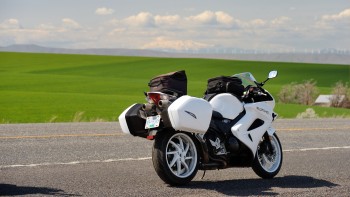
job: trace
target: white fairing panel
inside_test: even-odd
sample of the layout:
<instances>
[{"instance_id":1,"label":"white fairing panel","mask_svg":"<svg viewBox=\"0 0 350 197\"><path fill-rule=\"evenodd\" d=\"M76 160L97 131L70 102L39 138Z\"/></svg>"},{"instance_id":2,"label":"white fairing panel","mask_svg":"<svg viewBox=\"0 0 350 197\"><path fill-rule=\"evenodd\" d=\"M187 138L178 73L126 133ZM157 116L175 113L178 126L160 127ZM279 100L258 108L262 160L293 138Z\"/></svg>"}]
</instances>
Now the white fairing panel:
<instances>
[{"instance_id":1,"label":"white fairing panel","mask_svg":"<svg viewBox=\"0 0 350 197\"><path fill-rule=\"evenodd\" d=\"M270 101L264 101L273 108L275 107L275 100L271 94L266 90L265 90L268 95L272 97L272 100Z\"/></svg>"},{"instance_id":2,"label":"white fairing panel","mask_svg":"<svg viewBox=\"0 0 350 197\"><path fill-rule=\"evenodd\" d=\"M134 104L132 105L125 110L123 112L119 117L118 119L123 133L130 134L130 133L126 120L125 116L127 112L128 112L130 108L134 106L136 104Z\"/></svg>"},{"instance_id":3,"label":"white fairing panel","mask_svg":"<svg viewBox=\"0 0 350 197\"><path fill-rule=\"evenodd\" d=\"M243 106L242 102L237 99L236 97L231 94L227 93L223 93L218 95L217 95L213 98L210 101L210 103L213 108L213 110L218 112L225 118L229 119L233 119L237 117L243 110Z\"/></svg>"},{"instance_id":4,"label":"white fairing panel","mask_svg":"<svg viewBox=\"0 0 350 197\"><path fill-rule=\"evenodd\" d=\"M270 105L265 102L260 102L254 103L245 104L246 115L235 124L231 129L232 134L236 137L248 147L252 152L254 156L258 145L262 137L267 130L270 135L273 135L274 131L271 125L273 120L272 115L273 109ZM265 122L260 127L250 130L249 128L257 118Z\"/></svg>"},{"instance_id":5,"label":"white fairing panel","mask_svg":"<svg viewBox=\"0 0 350 197\"><path fill-rule=\"evenodd\" d=\"M185 131L199 133L203 134L208 130L210 122L212 115L212 108L210 104L206 100L185 95L181 97L175 101L169 106L168 111L170 121L174 129L180 131Z\"/></svg>"}]
</instances>

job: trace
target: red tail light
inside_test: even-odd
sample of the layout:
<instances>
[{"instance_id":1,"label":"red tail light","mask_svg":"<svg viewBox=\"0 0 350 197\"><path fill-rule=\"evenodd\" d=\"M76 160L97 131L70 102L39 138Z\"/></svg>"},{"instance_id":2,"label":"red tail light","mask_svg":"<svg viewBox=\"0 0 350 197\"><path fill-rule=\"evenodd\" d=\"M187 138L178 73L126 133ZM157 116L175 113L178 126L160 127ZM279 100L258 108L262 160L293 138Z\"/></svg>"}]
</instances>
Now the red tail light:
<instances>
[{"instance_id":1,"label":"red tail light","mask_svg":"<svg viewBox=\"0 0 350 197\"><path fill-rule=\"evenodd\" d=\"M161 94L159 93L153 93L149 92L148 94L147 92L149 102L153 102L154 104L158 105L158 103L161 99Z\"/></svg>"}]
</instances>

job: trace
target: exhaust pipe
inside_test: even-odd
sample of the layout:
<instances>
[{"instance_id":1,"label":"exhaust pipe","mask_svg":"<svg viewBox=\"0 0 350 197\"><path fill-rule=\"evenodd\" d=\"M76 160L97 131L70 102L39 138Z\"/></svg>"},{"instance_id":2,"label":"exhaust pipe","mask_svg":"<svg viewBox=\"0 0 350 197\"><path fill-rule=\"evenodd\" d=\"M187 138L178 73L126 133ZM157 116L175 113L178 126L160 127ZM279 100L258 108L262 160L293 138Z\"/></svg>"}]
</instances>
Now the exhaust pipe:
<instances>
[{"instance_id":1,"label":"exhaust pipe","mask_svg":"<svg viewBox=\"0 0 350 197\"><path fill-rule=\"evenodd\" d=\"M161 108L168 108L172 102L171 102L168 100L161 100L158 102L158 106Z\"/></svg>"},{"instance_id":2,"label":"exhaust pipe","mask_svg":"<svg viewBox=\"0 0 350 197\"><path fill-rule=\"evenodd\" d=\"M156 106L153 104L145 103L147 104L143 104L142 109L143 110L145 111L154 110L156 109Z\"/></svg>"}]
</instances>

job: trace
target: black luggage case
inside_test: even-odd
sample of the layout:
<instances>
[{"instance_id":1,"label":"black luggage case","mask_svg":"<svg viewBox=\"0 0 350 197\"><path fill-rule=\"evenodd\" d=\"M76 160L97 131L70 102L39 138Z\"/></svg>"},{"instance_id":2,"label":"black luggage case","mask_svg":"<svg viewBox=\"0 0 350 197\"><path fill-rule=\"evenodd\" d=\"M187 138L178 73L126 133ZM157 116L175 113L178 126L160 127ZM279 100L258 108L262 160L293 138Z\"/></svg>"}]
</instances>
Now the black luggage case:
<instances>
[{"instance_id":1,"label":"black luggage case","mask_svg":"<svg viewBox=\"0 0 350 197\"><path fill-rule=\"evenodd\" d=\"M238 97L239 98L243 95L244 89L244 85L243 87L241 79L236 77L222 76L218 76L220 77L217 77L209 79L208 80L207 90L206 90L205 94L222 93L231 93Z\"/></svg>"},{"instance_id":2,"label":"black luggage case","mask_svg":"<svg viewBox=\"0 0 350 197\"><path fill-rule=\"evenodd\" d=\"M157 76L150 80L149 85L151 93L152 92L160 92L172 94L178 96L186 95L187 93L187 78L186 74L184 70L180 71L178 71L165 74Z\"/></svg>"},{"instance_id":3,"label":"black luggage case","mask_svg":"<svg viewBox=\"0 0 350 197\"><path fill-rule=\"evenodd\" d=\"M148 130L145 129L146 120L142 118L141 119L140 111L142 108L143 104L135 104L134 106L129 109L125 115L126 122L131 135L136 136L143 137L147 137L148 133Z\"/></svg>"}]
</instances>

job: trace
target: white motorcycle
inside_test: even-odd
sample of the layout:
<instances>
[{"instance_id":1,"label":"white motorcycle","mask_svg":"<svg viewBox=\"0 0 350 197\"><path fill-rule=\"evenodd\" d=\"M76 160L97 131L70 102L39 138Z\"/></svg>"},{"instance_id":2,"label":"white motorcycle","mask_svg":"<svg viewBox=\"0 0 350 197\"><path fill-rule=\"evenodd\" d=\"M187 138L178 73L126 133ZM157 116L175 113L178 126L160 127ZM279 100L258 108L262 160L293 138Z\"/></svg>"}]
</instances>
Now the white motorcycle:
<instances>
[{"instance_id":1,"label":"white motorcycle","mask_svg":"<svg viewBox=\"0 0 350 197\"><path fill-rule=\"evenodd\" d=\"M258 83L251 73L242 73L224 78L216 78L212 81L208 80L208 89L203 99L179 94L169 91L146 93L148 104L133 104L119 116L119 122L124 133L149 139L155 140L152 152L153 165L159 177L165 182L171 185L181 185L189 183L194 177L198 170L208 170L223 169L233 167L251 167L258 176L269 179L277 175L281 168L283 156L281 144L271 124L277 116L273 111L276 102L269 92L262 88L266 81L277 76L277 71L271 71L267 79L263 83Z\"/></svg>"}]
</instances>

